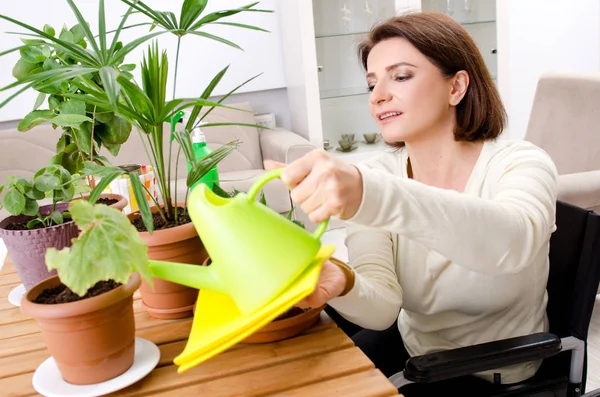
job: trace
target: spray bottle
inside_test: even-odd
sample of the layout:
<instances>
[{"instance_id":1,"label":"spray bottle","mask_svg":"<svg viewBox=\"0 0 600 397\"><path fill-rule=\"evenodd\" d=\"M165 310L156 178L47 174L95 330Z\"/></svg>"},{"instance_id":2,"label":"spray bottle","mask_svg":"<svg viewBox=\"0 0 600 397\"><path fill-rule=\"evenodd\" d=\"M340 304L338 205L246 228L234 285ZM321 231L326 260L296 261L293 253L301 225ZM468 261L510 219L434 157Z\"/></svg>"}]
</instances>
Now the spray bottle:
<instances>
[{"instance_id":1,"label":"spray bottle","mask_svg":"<svg viewBox=\"0 0 600 397\"><path fill-rule=\"evenodd\" d=\"M194 152L195 161L198 162L213 151L207 146L205 137L199 126L196 126L192 131L191 135L193 154ZM190 190L193 190L198 184L203 183L209 187L212 190L215 184L219 185L219 179L217 165L210 170L197 182L191 186ZM192 169L192 165L188 163L188 171Z\"/></svg>"}]
</instances>

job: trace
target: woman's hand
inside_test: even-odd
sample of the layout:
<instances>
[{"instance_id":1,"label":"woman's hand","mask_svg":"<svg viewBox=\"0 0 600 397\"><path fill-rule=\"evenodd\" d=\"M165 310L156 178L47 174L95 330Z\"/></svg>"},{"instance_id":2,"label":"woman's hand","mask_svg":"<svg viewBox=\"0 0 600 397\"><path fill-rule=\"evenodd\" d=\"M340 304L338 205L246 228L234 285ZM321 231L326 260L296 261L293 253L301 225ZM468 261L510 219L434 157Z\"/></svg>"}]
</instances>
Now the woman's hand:
<instances>
[{"instance_id":1,"label":"woman's hand","mask_svg":"<svg viewBox=\"0 0 600 397\"><path fill-rule=\"evenodd\" d=\"M345 289L347 281L345 274L338 266L329 261L324 261L317 286L311 295L310 295L295 305L303 309L310 308L316 308L320 307L329 301L329 300L339 296Z\"/></svg>"},{"instance_id":2,"label":"woman's hand","mask_svg":"<svg viewBox=\"0 0 600 397\"><path fill-rule=\"evenodd\" d=\"M299 204L302 209L313 223L319 223L333 216L343 219L351 218L357 212L361 202L363 193L362 176L356 167L334 157L322 150L315 150L287 165L265 159L265 168L268 170L280 167L285 167L281 177L283 181L290 190L293 201Z\"/></svg>"}]
</instances>

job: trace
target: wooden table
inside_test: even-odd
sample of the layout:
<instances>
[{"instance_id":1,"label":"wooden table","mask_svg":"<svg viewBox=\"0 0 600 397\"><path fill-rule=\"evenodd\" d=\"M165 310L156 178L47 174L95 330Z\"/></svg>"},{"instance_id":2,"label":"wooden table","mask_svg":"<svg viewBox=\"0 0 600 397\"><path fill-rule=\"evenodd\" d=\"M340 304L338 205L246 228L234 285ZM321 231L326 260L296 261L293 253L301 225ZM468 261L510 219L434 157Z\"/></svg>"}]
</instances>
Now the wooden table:
<instances>
[{"instance_id":1,"label":"wooden table","mask_svg":"<svg viewBox=\"0 0 600 397\"><path fill-rule=\"evenodd\" d=\"M302 396L387 397L399 394L387 379L335 324L326 314L322 314L320 323L298 337L275 343L261 344L239 344L219 355L182 374L178 374L171 360L183 350L191 328L191 318L178 320L159 320L151 318L141 307L141 302L138 295L134 302L137 336L153 341L160 349L161 357L158 365L149 375L135 384L111 395L120 396L141 396L150 395L173 396L198 395L214 397L225 396ZM8 258L0 273L0 396L23 396L38 395L32 385L32 376L37 367L49 356L35 320L22 314L19 308L11 305L7 299L9 292L20 283L19 278Z\"/></svg>"}]
</instances>

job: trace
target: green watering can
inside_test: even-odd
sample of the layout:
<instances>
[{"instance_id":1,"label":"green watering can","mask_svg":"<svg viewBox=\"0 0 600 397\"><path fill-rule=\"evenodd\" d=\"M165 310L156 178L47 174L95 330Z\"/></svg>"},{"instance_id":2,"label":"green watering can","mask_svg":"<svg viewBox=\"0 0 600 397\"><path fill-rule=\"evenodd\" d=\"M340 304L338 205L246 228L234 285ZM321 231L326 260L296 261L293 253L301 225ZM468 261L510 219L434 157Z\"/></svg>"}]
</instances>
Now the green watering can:
<instances>
[{"instance_id":1,"label":"green watering can","mask_svg":"<svg viewBox=\"0 0 600 397\"><path fill-rule=\"evenodd\" d=\"M211 259L211 266L202 266L151 260L149 265L153 276L198 289L205 289L227 295L233 300L242 315L248 315L262 308L286 290L307 268L314 260L321 247L320 238L327 228L328 220L321 222L312 234L256 200L256 196L267 182L280 177L282 169L275 169L264 174L257 180L248 193L240 193L233 198L223 198L214 194L205 184L200 184L191 192L188 202L188 211L194 225Z\"/></svg>"}]
</instances>

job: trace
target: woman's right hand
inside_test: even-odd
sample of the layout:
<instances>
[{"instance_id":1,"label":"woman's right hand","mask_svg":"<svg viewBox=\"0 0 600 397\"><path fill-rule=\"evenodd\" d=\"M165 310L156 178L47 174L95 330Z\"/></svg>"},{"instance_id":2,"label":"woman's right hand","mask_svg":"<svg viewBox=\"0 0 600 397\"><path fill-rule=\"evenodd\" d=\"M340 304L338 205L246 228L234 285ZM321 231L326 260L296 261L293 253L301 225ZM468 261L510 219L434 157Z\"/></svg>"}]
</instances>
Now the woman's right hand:
<instances>
[{"instance_id":1,"label":"woman's right hand","mask_svg":"<svg viewBox=\"0 0 600 397\"><path fill-rule=\"evenodd\" d=\"M310 308L316 308L320 307L332 299L341 295L345 288L348 281L344 273L339 266L329 261L325 261L322 267L318 283L313 293L295 305L303 309Z\"/></svg>"},{"instance_id":2,"label":"woman's right hand","mask_svg":"<svg viewBox=\"0 0 600 397\"><path fill-rule=\"evenodd\" d=\"M313 223L319 223L333 216L337 216L341 219L348 219L355 215L361 204L363 192L362 176L359 170L354 166L327 153L323 150L314 150L287 165L265 159L264 165L267 170L281 167L285 167L282 173L281 178L291 192L291 196L294 202L298 203L302 209Z\"/></svg>"}]
</instances>

